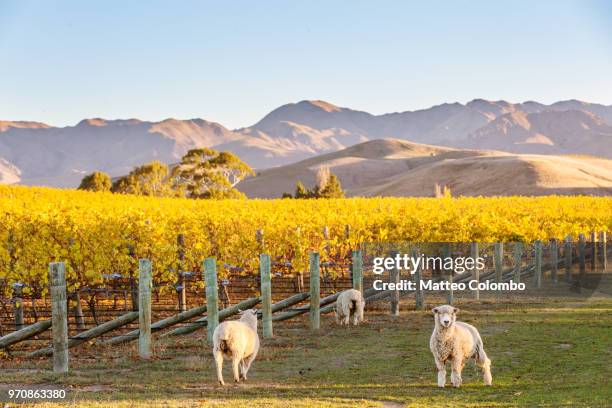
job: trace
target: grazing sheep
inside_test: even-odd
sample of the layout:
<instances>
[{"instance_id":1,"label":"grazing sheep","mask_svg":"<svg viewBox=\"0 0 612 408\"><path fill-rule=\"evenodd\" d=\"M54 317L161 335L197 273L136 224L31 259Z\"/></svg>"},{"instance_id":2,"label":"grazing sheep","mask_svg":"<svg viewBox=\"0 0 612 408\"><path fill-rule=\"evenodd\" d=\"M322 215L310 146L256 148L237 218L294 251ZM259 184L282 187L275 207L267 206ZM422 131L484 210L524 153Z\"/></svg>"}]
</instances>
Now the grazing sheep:
<instances>
[{"instance_id":1,"label":"grazing sheep","mask_svg":"<svg viewBox=\"0 0 612 408\"><path fill-rule=\"evenodd\" d=\"M222 368L224 356L232 360L233 378L238 383L241 379L246 380L249 369L259 350L259 339L257 331L257 310L252 309L241 312L240 320L222 322L217 327L213 334L213 354L216 366L217 376L218 380L221 385L225 385L222 374Z\"/></svg>"},{"instance_id":2,"label":"grazing sheep","mask_svg":"<svg viewBox=\"0 0 612 408\"><path fill-rule=\"evenodd\" d=\"M336 309L335 313L336 317L336 322L341 325L344 324L349 325L349 321L351 316L353 317L353 324L358 325L360 321L363 321L364 317L364 313L365 301L360 291L353 289L349 289L342 292L338 297L336 303Z\"/></svg>"},{"instance_id":3,"label":"grazing sheep","mask_svg":"<svg viewBox=\"0 0 612 408\"><path fill-rule=\"evenodd\" d=\"M461 373L466 360L473 357L483 371L485 385L492 385L492 378L490 369L491 363L485 352L482 340L477 329L472 325L462 322L456 321L457 308L447 305L443 305L432 309L435 321L435 326L430 341L430 348L433 354L438 371L438 387L444 387L446 382L446 374L445 363L450 360L452 369L451 382L456 387L460 387L462 382Z\"/></svg>"}]
</instances>

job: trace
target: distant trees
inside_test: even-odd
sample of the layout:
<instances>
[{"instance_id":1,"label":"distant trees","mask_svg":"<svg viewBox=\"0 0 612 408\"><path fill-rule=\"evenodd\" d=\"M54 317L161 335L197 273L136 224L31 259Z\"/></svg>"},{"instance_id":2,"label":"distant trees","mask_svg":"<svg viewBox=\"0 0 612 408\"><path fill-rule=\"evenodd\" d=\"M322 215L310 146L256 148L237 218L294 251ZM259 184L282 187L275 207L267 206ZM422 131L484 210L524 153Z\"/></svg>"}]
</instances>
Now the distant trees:
<instances>
[{"instance_id":1,"label":"distant trees","mask_svg":"<svg viewBox=\"0 0 612 408\"><path fill-rule=\"evenodd\" d=\"M183 192L186 197L193 198L212 198L216 199L233 198L244 198L244 194L235 189L235 185L249 175L255 174L250 167L234 154L227 152L218 152L211 149L203 148L190 150L181 160L180 164L173 170L172 178L175 189Z\"/></svg>"},{"instance_id":2,"label":"distant trees","mask_svg":"<svg viewBox=\"0 0 612 408\"><path fill-rule=\"evenodd\" d=\"M344 198L345 194L339 180L335 174L331 173L327 167L322 167L317 170L315 186L311 189L306 188L301 181L297 181L295 192L293 196L289 193L284 193L282 198L294 198L298 199L319 198Z\"/></svg>"},{"instance_id":3,"label":"distant trees","mask_svg":"<svg viewBox=\"0 0 612 408\"><path fill-rule=\"evenodd\" d=\"M110 191L112 185L110 176L107 173L96 171L84 177L79 185L78 189L82 190L102 192Z\"/></svg>"},{"instance_id":4,"label":"distant trees","mask_svg":"<svg viewBox=\"0 0 612 408\"><path fill-rule=\"evenodd\" d=\"M180 192L173 189L172 181L169 177L170 173L167 165L158 161L152 161L152 162L136 167L126 176L119 178L113 183L111 191L116 193L142 195L160 197L165 197L180 196Z\"/></svg>"},{"instance_id":5,"label":"distant trees","mask_svg":"<svg viewBox=\"0 0 612 408\"><path fill-rule=\"evenodd\" d=\"M210 198L216 199L231 198L245 198L244 194L235 189L235 185L247 176L254 174L253 170L239 158L231 153L205 149L191 149L181 160L180 163L171 169L164 163L155 161L136 167L127 175L116 179L111 185L111 179L107 174L99 172L92 173L84 178L79 188L95 191L111 191L115 193L167 197Z\"/></svg>"}]
</instances>

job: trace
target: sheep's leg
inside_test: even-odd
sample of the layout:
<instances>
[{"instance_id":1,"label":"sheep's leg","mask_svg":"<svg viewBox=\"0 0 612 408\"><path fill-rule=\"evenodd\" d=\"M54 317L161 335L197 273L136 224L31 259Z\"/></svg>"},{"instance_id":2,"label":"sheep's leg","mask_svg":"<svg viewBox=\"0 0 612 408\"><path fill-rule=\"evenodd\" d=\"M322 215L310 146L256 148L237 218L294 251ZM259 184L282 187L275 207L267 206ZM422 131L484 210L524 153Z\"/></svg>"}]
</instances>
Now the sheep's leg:
<instances>
[{"instance_id":1,"label":"sheep's leg","mask_svg":"<svg viewBox=\"0 0 612 408\"><path fill-rule=\"evenodd\" d=\"M214 358L216 367L217 376L218 380L221 385L225 385L223 378L222 371L223 359L223 355L221 351L219 350L214 350L213 353Z\"/></svg>"},{"instance_id":2,"label":"sheep's leg","mask_svg":"<svg viewBox=\"0 0 612 408\"><path fill-rule=\"evenodd\" d=\"M246 381L246 375L250 369L250 367L256 356L256 353L254 353L245 360L244 365L245 365L244 378Z\"/></svg>"},{"instance_id":3,"label":"sheep's leg","mask_svg":"<svg viewBox=\"0 0 612 408\"><path fill-rule=\"evenodd\" d=\"M442 387L441 388L445 387L446 381L446 372L445 363L441 361L436 358L435 361L436 366L438 370L438 387Z\"/></svg>"},{"instance_id":4,"label":"sheep's leg","mask_svg":"<svg viewBox=\"0 0 612 408\"><path fill-rule=\"evenodd\" d=\"M456 387L460 387L462 383L461 375L464 363L463 355L457 355L453 357L451 363L452 371L451 376L451 380L452 384Z\"/></svg>"},{"instance_id":5,"label":"sheep's leg","mask_svg":"<svg viewBox=\"0 0 612 408\"><path fill-rule=\"evenodd\" d=\"M477 354L476 358L476 362L481 368L483 372L484 383L488 386L492 385L491 362L486 355L483 349L482 354Z\"/></svg>"},{"instance_id":6,"label":"sheep's leg","mask_svg":"<svg viewBox=\"0 0 612 408\"><path fill-rule=\"evenodd\" d=\"M353 315L353 325L355 325L355 326L359 324L359 314L356 312L354 312Z\"/></svg>"},{"instance_id":7,"label":"sheep's leg","mask_svg":"<svg viewBox=\"0 0 612 408\"><path fill-rule=\"evenodd\" d=\"M232 362L232 367L234 380L237 384L240 380L239 370L240 362L241 361L239 358L235 357L233 357Z\"/></svg>"},{"instance_id":8,"label":"sheep's leg","mask_svg":"<svg viewBox=\"0 0 612 408\"><path fill-rule=\"evenodd\" d=\"M244 359L242 359L239 364L240 378L242 380L246 380L246 360Z\"/></svg>"}]
</instances>

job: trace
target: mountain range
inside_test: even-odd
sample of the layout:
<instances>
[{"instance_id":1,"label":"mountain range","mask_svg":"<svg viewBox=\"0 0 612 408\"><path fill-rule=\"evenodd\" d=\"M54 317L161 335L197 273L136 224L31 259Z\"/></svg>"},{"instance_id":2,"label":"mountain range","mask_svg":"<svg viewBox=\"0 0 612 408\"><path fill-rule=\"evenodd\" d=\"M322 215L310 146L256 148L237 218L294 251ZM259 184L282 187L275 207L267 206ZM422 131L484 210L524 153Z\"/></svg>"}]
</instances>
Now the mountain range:
<instances>
[{"instance_id":1,"label":"mountain range","mask_svg":"<svg viewBox=\"0 0 612 408\"><path fill-rule=\"evenodd\" d=\"M65 187L75 187L85 174L99 169L117 177L128 172L135 166L153 160L174 163L190 148L205 146L233 152L258 170L287 165L324 154L336 152L367 141L391 138L410 142L468 150L493 150L521 154L552 155L579 154L612 158L612 106L569 100L547 105L535 102L514 103L476 99L466 104L448 103L421 110L374 115L366 112L336 106L324 101L304 101L284 105L274 110L250 127L231 130L218 123L201 119L180 120L168 119L158 122L143 121L136 119L107 120L98 118L81 120L76 126L56 127L37 122L0 121L0 182Z\"/></svg>"}]
</instances>

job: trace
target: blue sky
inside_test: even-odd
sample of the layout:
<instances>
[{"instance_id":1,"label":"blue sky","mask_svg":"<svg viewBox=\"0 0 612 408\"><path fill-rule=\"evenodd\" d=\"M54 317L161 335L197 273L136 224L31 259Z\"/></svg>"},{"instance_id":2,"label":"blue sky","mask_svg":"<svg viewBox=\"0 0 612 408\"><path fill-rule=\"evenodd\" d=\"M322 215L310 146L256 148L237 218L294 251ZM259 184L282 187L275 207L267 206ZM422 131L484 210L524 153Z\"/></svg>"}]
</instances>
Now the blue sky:
<instances>
[{"instance_id":1,"label":"blue sky","mask_svg":"<svg viewBox=\"0 0 612 408\"><path fill-rule=\"evenodd\" d=\"M445 102L466 102L474 98L505 99L514 102L533 100L547 103L574 98L612 105L612 1L425 1L419 2L397 1L234 1L230 2L174 1L0 1L0 120L38 120L54 125L71 125L86 117L160 119L201 117L219 122L230 128L248 126L279 105L304 99L323 99L338 105L377 113L418 109Z\"/></svg>"}]
</instances>

